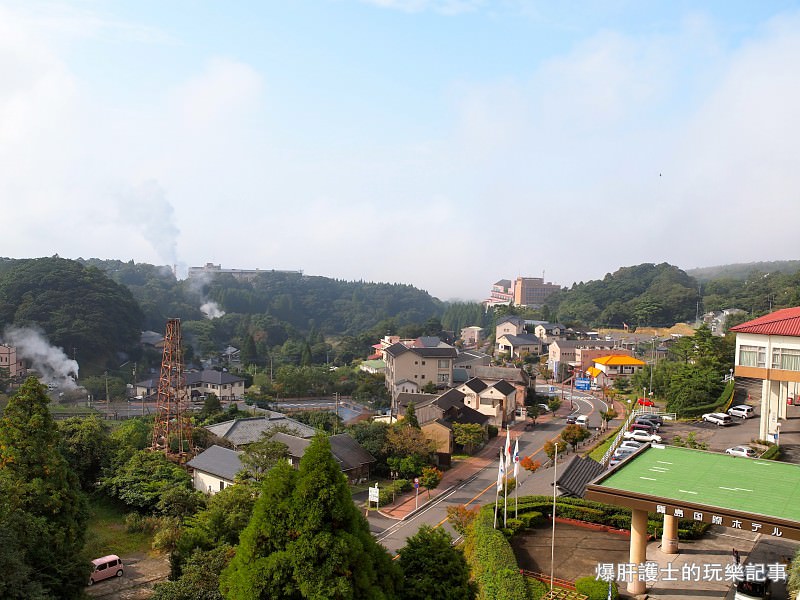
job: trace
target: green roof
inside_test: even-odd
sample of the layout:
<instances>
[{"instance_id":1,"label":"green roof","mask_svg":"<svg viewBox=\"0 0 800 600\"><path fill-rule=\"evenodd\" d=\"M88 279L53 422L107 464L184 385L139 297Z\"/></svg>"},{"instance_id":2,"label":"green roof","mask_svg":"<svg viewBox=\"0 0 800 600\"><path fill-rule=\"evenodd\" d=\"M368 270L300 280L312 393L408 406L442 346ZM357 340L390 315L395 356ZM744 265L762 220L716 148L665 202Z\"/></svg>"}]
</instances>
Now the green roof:
<instances>
[{"instance_id":1,"label":"green roof","mask_svg":"<svg viewBox=\"0 0 800 600\"><path fill-rule=\"evenodd\" d=\"M671 446L652 446L633 456L596 484L603 487L663 498L665 502L700 504L778 518L796 522L800 521L800 465L773 461L761 460Z\"/></svg>"}]
</instances>

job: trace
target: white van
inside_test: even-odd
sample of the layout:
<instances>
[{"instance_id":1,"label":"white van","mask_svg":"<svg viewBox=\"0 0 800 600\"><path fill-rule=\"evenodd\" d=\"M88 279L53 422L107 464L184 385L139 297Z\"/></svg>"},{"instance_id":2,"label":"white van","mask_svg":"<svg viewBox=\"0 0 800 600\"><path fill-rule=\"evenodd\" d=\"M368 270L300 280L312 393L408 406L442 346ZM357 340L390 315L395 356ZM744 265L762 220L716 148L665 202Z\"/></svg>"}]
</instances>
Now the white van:
<instances>
[{"instance_id":1,"label":"white van","mask_svg":"<svg viewBox=\"0 0 800 600\"><path fill-rule=\"evenodd\" d=\"M588 427L588 416L584 415L580 415L576 417L575 424L576 424L583 427Z\"/></svg>"},{"instance_id":2,"label":"white van","mask_svg":"<svg viewBox=\"0 0 800 600\"><path fill-rule=\"evenodd\" d=\"M737 417L744 419L751 417L754 413L754 407L747 405L738 405L730 408L727 412L729 415Z\"/></svg>"},{"instance_id":3,"label":"white van","mask_svg":"<svg viewBox=\"0 0 800 600\"><path fill-rule=\"evenodd\" d=\"M707 413L702 416L702 420L708 422L713 423L719 426L726 426L732 424L732 418L730 415L723 413Z\"/></svg>"}]
</instances>

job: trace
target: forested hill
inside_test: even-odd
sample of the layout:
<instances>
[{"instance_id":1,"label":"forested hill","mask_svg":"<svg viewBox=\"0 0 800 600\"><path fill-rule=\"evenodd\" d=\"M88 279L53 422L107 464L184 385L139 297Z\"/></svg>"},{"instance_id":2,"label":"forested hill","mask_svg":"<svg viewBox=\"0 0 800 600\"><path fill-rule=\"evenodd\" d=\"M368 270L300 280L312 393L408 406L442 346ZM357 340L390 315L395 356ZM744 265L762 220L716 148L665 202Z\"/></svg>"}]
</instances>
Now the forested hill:
<instances>
[{"instance_id":1,"label":"forested hill","mask_svg":"<svg viewBox=\"0 0 800 600\"><path fill-rule=\"evenodd\" d=\"M671 325L675 323L694 319L699 298L696 281L677 267L664 263L657 265L647 263L630 267L624 267L611 274L607 274L603 279L575 284L569 289L556 293L548 299L547 304L550 314L555 314L558 321L566 323L581 323L588 326L605 326L622 327L624 323L632 327L640 325Z\"/></svg>"},{"instance_id":2,"label":"forested hill","mask_svg":"<svg viewBox=\"0 0 800 600\"><path fill-rule=\"evenodd\" d=\"M754 273L767 274L782 274L791 275L800 271L800 260L789 260L785 261L775 261L731 264L691 269L685 271L701 283L717 279L745 280Z\"/></svg>"},{"instance_id":3,"label":"forested hill","mask_svg":"<svg viewBox=\"0 0 800 600\"><path fill-rule=\"evenodd\" d=\"M179 317L185 320L203 320L201 306L213 300L221 312L267 317L302 333L314 331L329 335L355 335L372 328L382 321L390 319L400 326L411 323L422 323L431 318L439 318L444 310L443 303L411 285L338 280L325 277L266 271L258 275L251 281L240 281L229 275L218 275L202 281L194 280L177 281L169 269L146 264L108 260L91 259L84 262L104 271L113 279L129 288L144 311L146 328L160 331L167 317Z\"/></svg>"}]
</instances>

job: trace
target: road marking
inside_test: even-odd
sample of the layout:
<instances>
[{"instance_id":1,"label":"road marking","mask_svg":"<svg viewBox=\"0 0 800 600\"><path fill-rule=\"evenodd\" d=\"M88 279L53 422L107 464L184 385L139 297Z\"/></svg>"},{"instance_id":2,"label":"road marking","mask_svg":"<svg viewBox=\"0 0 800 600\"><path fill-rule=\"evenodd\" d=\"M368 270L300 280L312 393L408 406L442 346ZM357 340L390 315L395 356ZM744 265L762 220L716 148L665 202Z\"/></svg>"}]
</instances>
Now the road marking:
<instances>
[{"instance_id":1,"label":"road marking","mask_svg":"<svg viewBox=\"0 0 800 600\"><path fill-rule=\"evenodd\" d=\"M681 489L680 489L677 491L689 494L694 494L694 495L698 494L698 492L685 490Z\"/></svg>"},{"instance_id":2,"label":"road marking","mask_svg":"<svg viewBox=\"0 0 800 600\"><path fill-rule=\"evenodd\" d=\"M671 465L674 463L670 462L661 460L659 460L656 462L663 464L667 464Z\"/></svg>"},{"instance_id":3,"label":"road marking","mask_svg":"<svg viewBox=\"0 0 800 600\"><path fill-rule=\"evenodd\" d=\"M640 479L648 480L653 481L657 481L657 479L648 477L640 476Z\"/></svg>"},{"instance_id":4,"label":"road marking","mask_svg":"<svg viewBox=\"0 0 800 600\"><path fill-rule=\"evenodd\" d=\"M737 488L732 488L721 486L719 486L719 489L721 489L729 491L742 491L753 492L753 490L751 489L742 488L736 487Z\"/></svg>"}]
</instances>

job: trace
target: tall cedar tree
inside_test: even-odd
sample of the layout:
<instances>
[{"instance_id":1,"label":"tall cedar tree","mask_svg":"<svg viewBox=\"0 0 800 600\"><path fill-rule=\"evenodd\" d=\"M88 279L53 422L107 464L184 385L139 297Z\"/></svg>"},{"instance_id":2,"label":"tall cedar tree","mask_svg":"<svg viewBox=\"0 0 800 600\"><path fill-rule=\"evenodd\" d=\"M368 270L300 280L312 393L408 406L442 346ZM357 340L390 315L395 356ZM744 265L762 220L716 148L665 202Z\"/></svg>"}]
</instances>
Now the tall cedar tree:
<instances>
[{"instance_id":1,"label":"tall cedar tree","mask_svg":"<svg viewBox=\"0 0 800 600\"><path fill-rule=\"evenodd\" d=\"M425 600L431 598L439 600L472 600L475 596L474 586L470 584L470 571L462 552L452 546L452 540L449 534L441 529L434 529L424 524L417 533L408 539L406 544L399 552L399 565L403 575L403 584L399 592L400 600Z\"/></svg>"},{"instance_id":2,"label":"tall cedar tree","mask_svg":"<svg viewBox=\"0 0 800 600\"><path fill-rule=\"evenodd\" d=\"M267 474L250 523L242 533L236 555L221 576L221 590L225 598L248 600L273 598L296 599L388 600L396 597L398 572L389 555L371 536L367 523L353 503L345 478L331 453L329 441L325 436L317 435L307 449L296 472L283 460Z\"/></svg>"},{"instance_id":3,"label":"tall cedar tree","mask_svg":"<svg viewBox=\"0 0 800 600\"><path fill-rule=\"evenodd\" d=\"M45 387L31 376L10 400L0 421L0 528L2 543L0 562L3 574L0 578L0 598L81 598L89 574L88 563L82 556L88 508L77 477L60 451L60 437L55 423L47 408L48 399ZM6 570L3 566L12 566L15 562L26 567L23 572Z\"/></svg>"}]
</instances>

